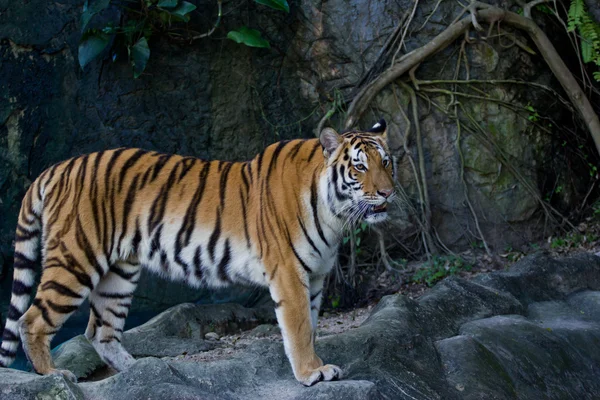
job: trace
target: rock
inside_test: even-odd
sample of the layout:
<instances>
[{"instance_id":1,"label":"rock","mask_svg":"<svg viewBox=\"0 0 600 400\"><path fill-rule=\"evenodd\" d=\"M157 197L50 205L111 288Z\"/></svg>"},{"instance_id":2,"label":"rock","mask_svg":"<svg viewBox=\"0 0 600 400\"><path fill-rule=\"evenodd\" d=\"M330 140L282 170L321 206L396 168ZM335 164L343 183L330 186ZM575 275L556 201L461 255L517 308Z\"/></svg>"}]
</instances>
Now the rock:
<instances>
[{"instance_id":1,"label":"rock","mask_svg":"<svg viewBox=\"0 0 600 400\"><path fill-rule=\"evenodd\" d=\"M67 380L61 375L56 375L40 376L36 374L9 369L0 368L0 400L28 400L32 399L41 400L79 400L85 398L79 386Z\"/></svg>"},{"instance_id":2,"label":"rock","mask_svg":"<svg viewBox=\"0 0 600 400\"><path fill-rule=\"evenodd\" d=\"M52 356L57 368L70 370L78 379L87 377L98 368L105 364L100 358L93 347L83 335L79 335L57 347L52 352Z\"/></svg>"},{"instance_id":3,"label":"rock","mask_svg":"<svg viewBox=\"0 0 600 400\"><path fill-rule=\"evenodd\" d=\"M215 341L220 339L220 335L214 332L209 332L205 334L205 338L206 340L210 340Z\"/></svg>"},{"instance_id":4,"label":"rock","mask_svg":"<svg viewBox=\"0 0 600 400\"><path fill-rule=\"evenodd\" d=\"M248 336L252 337L261 338L267 336L273 335L277 335L281 334L281 330L280 330L279 326L274 325L270 324L262 324L253 329L248 335Z\"/></svg>"},{"instance_id":5,"label":"rock","mask_svg":"<svg viewBox=\"0 0 600 400\"><path fill-rule=\"evenodd\" d=\"M419 299L412 300L400 295L384 297L361 326L343 333L317 339L316 352L325 362L340 365L345 374L340 382L323 382L307 389L296 382L280 341L257 339L249 345L209 361L195 361L192 356L162 359L142 358L124 372L98 382L82 383L77 386L85 397L94 399L135 398L171 399L175 398L258 399L325 399L329 398L368 399L533 399L594 398L600 391L597 366L600 362L600 259L586 254L557 260L542 253L522 260L509 271L485 274L472 281L456 278L445 280ZM138 336L177 338L193 347L198 334L193 334L185 327L201 315L203 306L182 305L134 331ZM45 388L49 378L13 371ZM262 324L255 332L269 331L271 327ZM236 309L225 306L223 312L215 311L217 316ZM250 316L249 310L237 309L236 314Z\"/></svg>"},{"instance_id":6,"label":"rock","mask_svg":"<svg viewBox=\"0 0 600 400\"><path fill-rule=\"evenodd\" d=\"M157 357L174 356L186 353L192 354L214 348L214 344L204 341L205 337L209 332L218 335L232 333L253 328L265 322L276 322L273 307L268 306L255 309L245 308L236 304L204 305L196 305L187 303L176 306L160 314L144 324L126 332L124 336L124 345L135 357L153 356Z\"/></svg>"},{"instance_id":7,"label":"rock","mask_svg":"<svg viewBox=\"0 0 600 400\"><path fill-rule=\"evenodd\" d=\"M125 348L135 357L161 357L176 356L184 354L193 354L213 349L221 335L236 332L242 329L247 330L266 322L276 323L274 312L272 306L266 306L254 309L245 308L236 304L205 305L181 304L155 317L146 323L124 333L123 342ZM52 354L56 363L59 367L71 370L79 378L87 377L98 368L104 365L93 347L83 335L79 335L54 349Z\"/></svg>"}]
</instances>

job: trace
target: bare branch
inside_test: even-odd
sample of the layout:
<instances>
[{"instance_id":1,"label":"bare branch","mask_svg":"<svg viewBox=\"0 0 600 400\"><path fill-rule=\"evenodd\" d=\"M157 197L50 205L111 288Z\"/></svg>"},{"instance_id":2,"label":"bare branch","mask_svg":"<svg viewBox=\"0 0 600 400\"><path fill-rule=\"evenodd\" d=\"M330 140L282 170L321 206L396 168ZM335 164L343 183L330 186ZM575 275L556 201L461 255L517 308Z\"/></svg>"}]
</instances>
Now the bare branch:
<instances>
[{"instance_id":1,"label":"bare branch","mask_svg":"<svg viewBox=\"0 0 600 400\"><path fill-rule=\"evenodd\" d=\"M533 20L518 15L486 4L486 9L479 11L478 15L480 19L489 23L493 21L501 20L515 27L526 31L534 42L552 71L559 81L586 125L595 142L597 151L600 155L600 121L591 104L575 78L569 70L553 45L545 34ZM388 84L397 79L416 65L447 46L463 34L472 25L471 17L466 17L453 24L424 46L415 50L385 71L375 80L366 86L359 92L350 105L345 125L347 129L354 126L372 99Z\"/></svg>"},{"instance_id":2,"label":"bare branch","mask_svg":"<svg viewBox=\"0 0 600 400\"><path fill-rule=\"evenodd\" d=\"M535 0L528 3L523 6L523 17L531 19L531 12L532 8L538 5L543 3L553 1L551 0Z\"/></svg>"}]
</instances>

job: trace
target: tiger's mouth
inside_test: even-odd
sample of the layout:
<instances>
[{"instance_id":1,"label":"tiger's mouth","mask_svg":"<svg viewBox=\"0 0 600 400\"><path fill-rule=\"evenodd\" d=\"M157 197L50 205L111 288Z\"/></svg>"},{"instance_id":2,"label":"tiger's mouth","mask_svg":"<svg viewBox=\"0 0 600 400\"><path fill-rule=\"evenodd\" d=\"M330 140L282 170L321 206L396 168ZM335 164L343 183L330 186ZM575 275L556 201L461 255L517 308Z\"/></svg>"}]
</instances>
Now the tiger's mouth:
<instances>
[{"instance_id":1,"label":"tiger's mouth","mask_svg":"<svg viewBox=\"0 0 600 400\"><path fill-rule=\"evenodd\" d=\"M387 203L383 203L379 205L370 205L365 212L363 216L363 218L367 219L371 217L375 216L379 214L383 214L387 212Z\"/></svg>"}]
</instances>

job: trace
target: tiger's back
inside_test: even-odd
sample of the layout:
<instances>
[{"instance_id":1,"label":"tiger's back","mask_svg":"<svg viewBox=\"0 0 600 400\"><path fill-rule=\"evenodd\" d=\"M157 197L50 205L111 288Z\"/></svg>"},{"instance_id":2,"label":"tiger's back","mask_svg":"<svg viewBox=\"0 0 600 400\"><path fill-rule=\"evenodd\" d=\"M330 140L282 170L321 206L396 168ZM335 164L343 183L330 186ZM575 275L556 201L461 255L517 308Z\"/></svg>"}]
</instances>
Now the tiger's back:
<instances>
[{"instance_id":1,"label":"tiger's back","mask_svg":"<svg viewBox=\"0 0 600 400\"><path fill-rule=\"evenodd\" d=\"M171 279L182 280L193 286L224 286L234 283L261 285L270 289L284 338L285 348L297 378L307 385L321 379L333 379L341 374L338 367L323 364L314 353L314 331L322 294L323 279L333 265L343 221L331 208L331 173L327 153L323 151L323 140L311 139L277 142L249 162L209 161L136 149L117 149L76 157L49 168L30 187L23 202L17 228L13 293L0 355L0 364L8 365L14 357L19 337L37 373L61 373L73 379L71 372L56 370L49 355L49 341L67 318L88 297L92 314L85 334L105 362L121 371L135 361L120 344L125 320L141 270L147 268ZM41 249L43 273L33 305L27 311L39 249Z\"/></svg>"}]
</instances>

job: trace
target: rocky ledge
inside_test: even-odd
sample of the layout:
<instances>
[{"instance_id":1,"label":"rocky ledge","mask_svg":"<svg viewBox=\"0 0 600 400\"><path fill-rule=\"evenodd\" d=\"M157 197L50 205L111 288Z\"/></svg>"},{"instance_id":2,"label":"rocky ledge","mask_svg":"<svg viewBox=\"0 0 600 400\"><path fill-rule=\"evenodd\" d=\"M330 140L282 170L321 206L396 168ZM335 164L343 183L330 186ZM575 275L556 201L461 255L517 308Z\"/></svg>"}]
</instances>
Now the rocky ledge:
<instances>
[{"instance_id":1,"label":"rocky ledge","mask_svg":"<svg viewBox=\"0 0 600 400\"><path fill-rule=\"evenodd\" d=\"M207 306L181 305L160 315L145 325L128 332L124 343L133 353L142 356L129 370L97 381L72 384L57 376L45 377L9 369L0 370L0 399L147 399L369 399L593 399L600 392L600 258L591 254L559 259L540 254L523 259L508 271L481 275L469 281L458 278L447 279L415 301L400 295L384 297L363 324L346 332L321 338L317 342L317 352L327 362L340 365L346 373L342 381L321 383L307 389L295 381L281 344L257 334L247 347L235 353L214 358L180 356L219 347L220 341L203 339L208 329L233 325L234 329L249 328L272 320L272 313L225 306L220 324L206 323ZM83 378L99 365L90 346L80 337L65 344L55 352L57 363L75 370Z\"/></svg>"}]
</instances>

